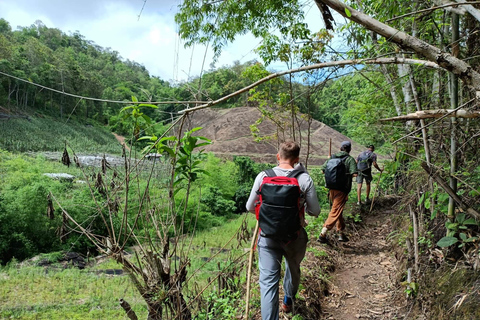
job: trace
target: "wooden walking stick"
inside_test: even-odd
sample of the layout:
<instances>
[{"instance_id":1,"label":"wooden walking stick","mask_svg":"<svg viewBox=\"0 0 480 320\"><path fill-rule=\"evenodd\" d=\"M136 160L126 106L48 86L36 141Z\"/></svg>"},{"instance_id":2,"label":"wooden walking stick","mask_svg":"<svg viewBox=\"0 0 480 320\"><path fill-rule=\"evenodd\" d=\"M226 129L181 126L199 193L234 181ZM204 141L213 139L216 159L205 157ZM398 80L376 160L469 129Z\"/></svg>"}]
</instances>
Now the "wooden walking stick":
<instances>
[{"instance_id":1,"label":"wooden walking stick","mask_svg":"<svg viewBox=\"0 0 480 320\"><path fill-rule=\"evenodd\" d=\"M383 169L380 173L379 179L378 179L375 190L373 194L372 200L369 212L369 214L372 210L375 198L378 188L381 178L382 175L384 170Z\"/></svg>"},{"instance_id":2,"label":"wooden walking stick","mask_svg":"<svg viewBox=\"0 0 480 320\"><path fill-rule=\"evenodd\" d=\"M330 137L329 142L329 159L331 156L332 144L332 140Z\"/></svg>"},{"instance_id":3,"label":"wooden walking stick","mask_svg":"<svg viewBox=\"0 0 480 320\"><path fill-rule=\"evenodd\" d=\"M249 311L250 291L251 274L252 270L254 251L256 240L258 234L259 228L259 224L258 220L257 220L254 232L252 239L249 257L249 261L247 271L247 279L246 300L246 305L245 318L246 320L248 319Z\"/></svg>"}]
</instances>

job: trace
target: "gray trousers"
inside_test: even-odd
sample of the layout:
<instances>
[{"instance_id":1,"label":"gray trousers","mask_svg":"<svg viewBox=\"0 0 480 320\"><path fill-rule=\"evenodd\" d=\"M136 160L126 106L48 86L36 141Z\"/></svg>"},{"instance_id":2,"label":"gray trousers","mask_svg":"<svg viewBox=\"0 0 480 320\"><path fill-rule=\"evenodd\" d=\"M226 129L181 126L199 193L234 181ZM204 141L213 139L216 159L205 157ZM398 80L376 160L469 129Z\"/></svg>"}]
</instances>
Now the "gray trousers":
<instances>
[{"instance_id":1,"label":"gray trousers","mask_svg":"<svg viewBox=\"0 0 480 320\"><path fill-rule=\"evenodd\" d=\"M305 255L308 237L303 227L300 231L297 239L288 243L284 243L280 241L260 236L258 241L259 269L260 272L259 279L261 295L261 310L262 320L279 320L279 284L281 272L282 257L285 257L285 271L283 284L285 295L293 299L297 293L300 281L300 264Z\"/></svg>"}]
</instances>

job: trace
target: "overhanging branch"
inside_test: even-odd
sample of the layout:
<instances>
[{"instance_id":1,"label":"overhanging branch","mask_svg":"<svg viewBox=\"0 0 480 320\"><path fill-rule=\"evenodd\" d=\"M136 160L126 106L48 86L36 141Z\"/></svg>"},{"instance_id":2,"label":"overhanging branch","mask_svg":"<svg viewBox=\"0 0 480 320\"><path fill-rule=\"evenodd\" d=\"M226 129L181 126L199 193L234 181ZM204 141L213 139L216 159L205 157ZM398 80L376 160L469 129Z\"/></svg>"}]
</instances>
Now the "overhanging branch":
<instances>
[{"instance_id":1,"label":"overhanging branch","mask_svg":"<svg viewBox=\"0 0 480 320\"><path fill-rule=\"evenodd\" d=\"M221 98L196 107L179 111L179 113L189 113L218 104L247 91L263 83L278 77L289 74L331 67L342 67L350 65L371 64L406 64L422 66L429 68L440 69L440 66L433 62L418 59L396 58L377 58L375 59L357 59L325 62L288 70L271 74L268 76L261 79L250 85L228 95Z\"/></svg>"},{"instance_id":2,"label":"overhanging branch","mask_svg":"<svg viewBox=\"0 0 480 320\"><path fill-rule=\"evenodd\" d=\"M379 121L385 122L390 121L403 121L424 119L431 118L451 117L464 118L476 118L480 117L480 111L476 111L461 109L457 110L451 109L439 109L437 110L429 110L417 111L417 112L395 117L380 119Z\"/></svg>"},{"instance_id":3,"label":"overhanging branch","mask_svg":"<svg viewBox=\"0 0 480 320\"><path fill-rule=\"evenodd\" d=\"M389 41L397 44L403 48L409 48L419 55L424 57L428 60L436 63L442 68L455 74L463 81L465 85L475 92L477 99L480 99L480 74L474 70L470 65L448 53L443 51L436 47L426 42L387 25L369 16L346 5L338 0L315 0L315 2L319 2L327 5L336 11L341 15L348 19L358 23L368 29L384 37Z\"/></svg>"}]
</instances>

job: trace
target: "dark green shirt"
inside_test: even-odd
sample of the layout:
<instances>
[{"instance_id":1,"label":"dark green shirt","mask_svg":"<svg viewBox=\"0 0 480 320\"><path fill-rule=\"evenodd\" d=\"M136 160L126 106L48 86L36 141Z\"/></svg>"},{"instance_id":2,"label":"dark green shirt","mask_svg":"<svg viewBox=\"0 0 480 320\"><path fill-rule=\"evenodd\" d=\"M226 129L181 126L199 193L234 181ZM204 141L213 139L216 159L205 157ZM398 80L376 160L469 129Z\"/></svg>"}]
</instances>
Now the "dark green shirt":
<instances>
[{"instance_id":1,"label":"dark green shirt","mask_svg":"<svg viewBox=\"0 0 480 320\"><path fill-rule=\"evenodd\" d=\"M337 158L341 158L348 155L348 156L344 161L347 171L347 184L345 190L348 194L350 192L352 185L352 175L357 173L357 165L355 159L346 152L345 151L341 151L333 155ZM329 160L327 160L321 167L322 171L324 171Z\"/></svg>"}]
</instances>

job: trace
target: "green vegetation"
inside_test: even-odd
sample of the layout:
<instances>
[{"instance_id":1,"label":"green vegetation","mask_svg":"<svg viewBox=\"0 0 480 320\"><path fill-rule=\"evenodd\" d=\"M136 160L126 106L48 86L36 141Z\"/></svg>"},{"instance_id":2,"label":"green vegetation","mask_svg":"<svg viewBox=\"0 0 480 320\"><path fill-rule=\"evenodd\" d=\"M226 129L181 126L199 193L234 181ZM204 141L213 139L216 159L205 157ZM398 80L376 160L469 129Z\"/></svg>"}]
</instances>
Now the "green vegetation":
<instances>
[{"instance_id":1,"label":"green vegetation","mask_svg":"<svg viewBox=\"0 0 480 320\"><path fill-rule=\"evenodd\" d=\"M0 131L3 133L0 136L0 148L6 150L18 152L63 151L66 142L77 153L87 153L94 154L100 152L110 154L121 154L122 150L121 146L109 130L101 127L78 123L73 121L62 121L57 118L47 117L29 117L29 119L11 119L8 121L0 121Z\"/></svg>"},{"instance_id":2,"label":"green vegetation","mask_svg":"<svg viewBox=\"0 0 480 320\"><path fill-rule=\"evenodd\" d=\"M14 260L0 270L0 313L2 318L17 319L110 319L125 317L125 312L119 305L119 299L123 299L129 303L140 319L146 319L147 312L146 305L131 281L127 275L113 276L103 273L104 269L121 269L121 265L111 260L106 261L83 270L51 266L52 267L39 267L32 265L32 263L21 265ZM191 254L191 271L186 275L190 278L187 285L193 289L203 287L212 279L212 275L218 272L218 263L223 264L229 260L244 256L244 247L250 244L246 241L242 247L237 246L236 234L244 222L245 218L249 229L253 230L255 223L254 215L241 215L219 226L197 233L193 240L192 245L196 248ZM207 298L206 303L212 305L208 310L217 315L230 313L235 316L242 308L242 299L239 295L240 291L231 294L217 293L210 288L206 293ZM42 259L47 259L53 262L63 254L57 252L49 255L41 255Z\"/></svg>"},{"instance_id":3,"label":"green vegetation","mask_svg":"<svg viewBox=\"0 0 480 320\"><path fill-rule=\"evenodd\" d=\"M147 311L145 304L127 276L112 276L88 270L69 269L58 270L41 267L20 267L12 263L7 267L0 270L0 312L2 319L114 319L119 319L125 317L125 312L120 306L118 300L121 298L129 302L139 317L146 318Z\"/></svg>"}]
</instances>

